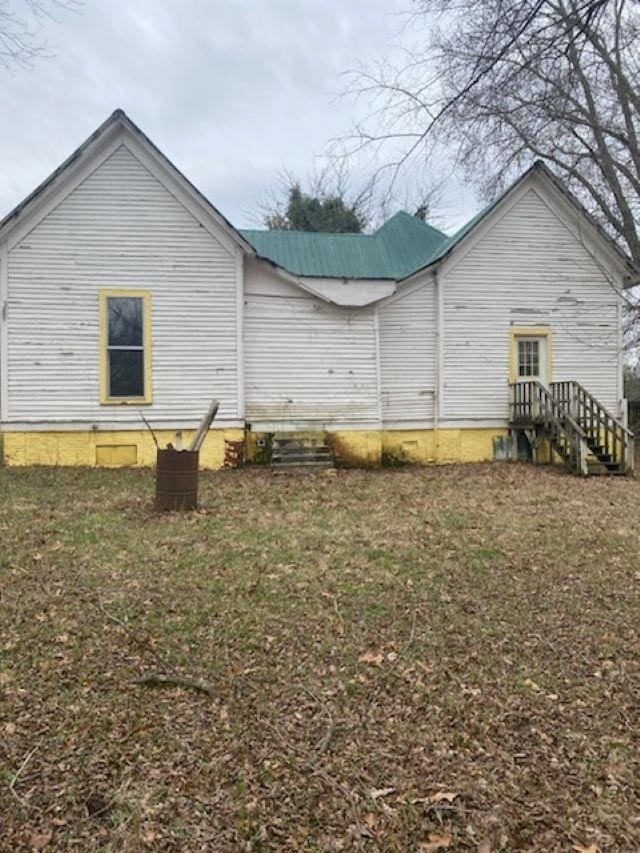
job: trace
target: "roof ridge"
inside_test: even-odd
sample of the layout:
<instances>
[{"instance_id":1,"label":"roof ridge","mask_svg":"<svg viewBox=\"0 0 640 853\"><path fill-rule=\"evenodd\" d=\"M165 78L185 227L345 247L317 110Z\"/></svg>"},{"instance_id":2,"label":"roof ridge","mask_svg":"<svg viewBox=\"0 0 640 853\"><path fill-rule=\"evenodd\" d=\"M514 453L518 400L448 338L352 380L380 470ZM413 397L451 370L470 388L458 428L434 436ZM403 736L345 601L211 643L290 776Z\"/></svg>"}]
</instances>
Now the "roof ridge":
<instances>
[{"instance_id":1,"label":"roof ridge","mask_svg":"<svg viewBox=\"0 0 640 853\"><path fill-rule=\"evenodd\" d=\"M288 229L284 228L280 229L263 229L242 228L238 229L242 233L265 234L278 234L301 235L317 237L332 237L341 236L356 237L360 238L365 237L375 237L377 232L370 234L361 232L339 231L310 231L299 229Z\"/></svg>"},{"instance_id":2,"label":"roof ridge","mask_svg":"<svg viewBox=\"0 0 640 853\"><path fill-rule=\"evenodd\" d=\"M408 219L419 227L432 234L440 235L444 239L450 239L448 235L440 229L403 209L397 211L387 219L372 233L344 231L313 231L301 229L276 228L272 229L266 228L239 228L240 233L262 235L282 234L312 236L316 238L342 237L344 236L356 238L377 238L385 236L385 228L396 219Z\"/></svg>"},{"instance_id":3,"label":"roof ridge","mask_svg":"<svg viewBox=\"0 0 640 853\"><path fill-rule=\"evenodd\" d=\"M440 229L430 223L425 221L403 209L397 211L380 225L374 234L384 234L384 229L388 226L395 220L400 219L408 219L419 227L424 229L426 231L440 235L444 238L448 238L448 235Z\"/></svg>"}]
</instances>

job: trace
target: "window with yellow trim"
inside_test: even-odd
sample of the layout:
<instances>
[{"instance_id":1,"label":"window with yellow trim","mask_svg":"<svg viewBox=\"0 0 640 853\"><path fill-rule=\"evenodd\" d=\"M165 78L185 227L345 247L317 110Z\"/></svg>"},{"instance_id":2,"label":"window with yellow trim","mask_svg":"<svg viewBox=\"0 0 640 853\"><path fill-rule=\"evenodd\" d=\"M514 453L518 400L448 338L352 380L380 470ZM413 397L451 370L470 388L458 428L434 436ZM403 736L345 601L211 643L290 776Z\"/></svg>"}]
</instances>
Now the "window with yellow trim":
<instances>
[{"instance_id":1,"label":"window with yellow trim","mask_svg":"<svg viewBox=\"0 0 640 853\"><path fill-rule=\"evenodd\" d=\"M509 382L537 380L545 384L552 381L552 330L548 327L535 326L531 327L511 327L509 331Z\"/></svg>"},{"instance_id":2,"label":"window with yellow trim","mask_svg":"<svg viewBox=\"0 0 640 853\"><path fill-rule=\"evenodd\" d=\"M100 291L101 403L151 403L150 295L147 291L119 290Z\"/></svg>"}]
</instances>

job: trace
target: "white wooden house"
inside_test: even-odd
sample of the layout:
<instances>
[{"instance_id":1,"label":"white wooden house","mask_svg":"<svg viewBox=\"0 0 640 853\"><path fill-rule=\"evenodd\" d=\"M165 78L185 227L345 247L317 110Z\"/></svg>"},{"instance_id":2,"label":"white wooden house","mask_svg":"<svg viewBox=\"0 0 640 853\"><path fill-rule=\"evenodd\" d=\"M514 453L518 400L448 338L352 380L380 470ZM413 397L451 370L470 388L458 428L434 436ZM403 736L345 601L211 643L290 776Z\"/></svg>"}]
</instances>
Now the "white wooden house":
<instances>
[{"instance_id":1,"label":"white wooden house","mask_svg":"<svg viewBox=\"0 0 640 853\"><path fill-rule=\"evenodd\" d=\"M202 464L215 468L223 463L225 441L246 439L250 459L273 434L323 435L337 460L374 465L385 459L430 462L485 460L503 452L509 431L519 430L536 444L541 435L582 470L589 450L610 470L624 470L627 439L622 384L621 291L638 280L638 271L541 164L536 164L494 203L451 238L402 212L371 235L239 231L185 178L122 111L116 111L67 161L0 223L0 419L6 464L150 464L155 448L141 421L141 411L163 440L194 428L213 396L222 400L219 415L203 449Z\"/></svg>"}]
</instances>

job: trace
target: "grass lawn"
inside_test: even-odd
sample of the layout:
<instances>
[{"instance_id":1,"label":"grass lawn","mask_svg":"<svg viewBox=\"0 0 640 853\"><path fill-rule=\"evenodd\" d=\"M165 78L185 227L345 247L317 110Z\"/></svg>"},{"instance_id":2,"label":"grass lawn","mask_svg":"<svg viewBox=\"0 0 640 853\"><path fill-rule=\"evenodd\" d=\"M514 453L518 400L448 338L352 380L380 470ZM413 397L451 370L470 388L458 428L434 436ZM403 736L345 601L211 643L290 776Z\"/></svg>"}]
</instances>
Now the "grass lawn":
<instances>
[{"instance_id":1,"label":"grass lawn","mask_svg":"<svg viewBox=\"0 0 640 853\"><path fill-rule=\"evenodd\" d=\"M0 843L1 849L210 850L318 850L632 851L640 848L640 551L640 481L620 478L580 480L557 471L505 464L273 477L267 470L203 474L200 512L159 517L150 511L154 480L150 471L59 469L0 469ZM206 681L206 693L183 679ZM149 676L160 673L170 680L156 684Z\"/></svg>"}]
</instances>

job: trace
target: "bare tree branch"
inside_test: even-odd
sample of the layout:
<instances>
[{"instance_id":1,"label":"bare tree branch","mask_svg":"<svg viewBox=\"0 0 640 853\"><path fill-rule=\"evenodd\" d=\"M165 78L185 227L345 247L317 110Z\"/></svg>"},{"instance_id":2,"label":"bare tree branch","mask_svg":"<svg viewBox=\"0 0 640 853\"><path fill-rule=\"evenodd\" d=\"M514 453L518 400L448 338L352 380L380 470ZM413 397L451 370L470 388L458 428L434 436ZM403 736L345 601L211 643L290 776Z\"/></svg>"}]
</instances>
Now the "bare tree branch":
<instances>
[{"instance_id":1,"label":"bare tree branch","mask_svg":"<svg viewBox=\"0 0 640 853\"><path fill-rule=\"evenodd\" d=\"M12 71L16 66L26 68L31 67L36 59L54 55L43 34L44 28L48 22L56 20L56 12L79 12L83 4L83 0L0 0L0 66Z\"/></svg>"},{"instance_id":2,"label":"bare tree branch","mask_svg":"<svg viewBox=\"0 0 640 853\"><path fill-rule=\"evenodd\" d=\"M640 264L640 45L640 4L635 0L420 0L404 33L418 35L420 42L407 50L399 67L384 63L355 71L348 91L370 110L342 142L345 157L371 157L371 180L391 193L399 177L424 173L428 160L445 152L485 194L494 194L538 157L562 178L613 238Z\"/></svg>"}]
</instances>

